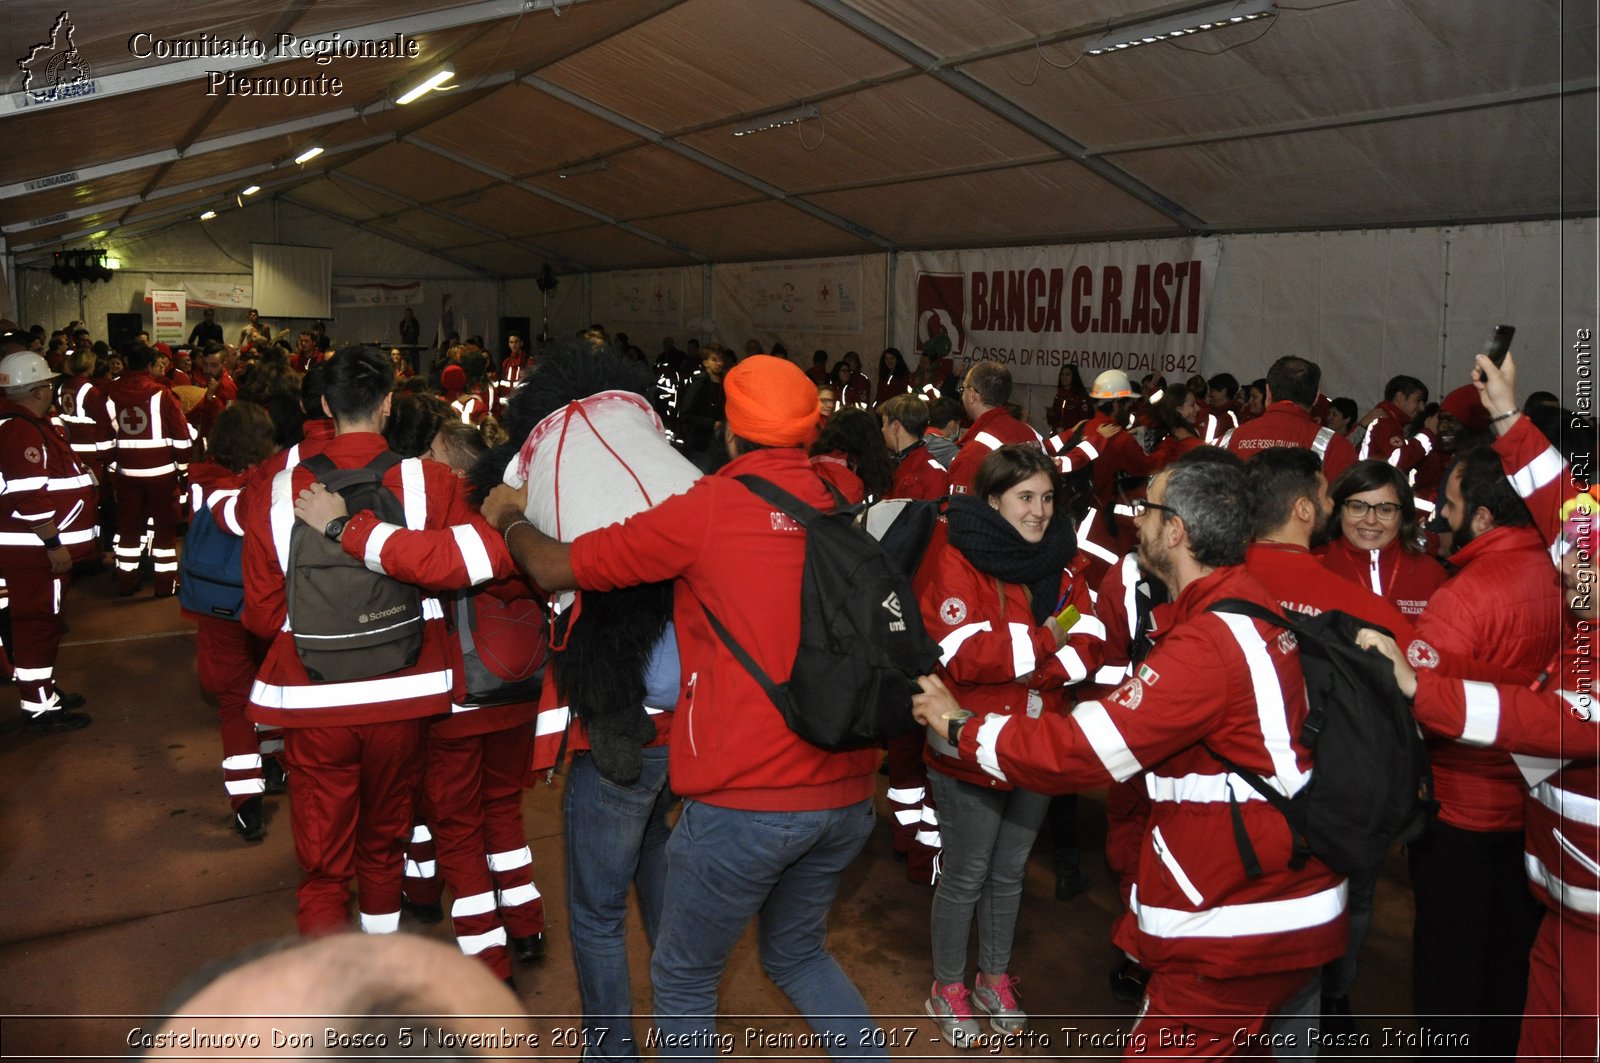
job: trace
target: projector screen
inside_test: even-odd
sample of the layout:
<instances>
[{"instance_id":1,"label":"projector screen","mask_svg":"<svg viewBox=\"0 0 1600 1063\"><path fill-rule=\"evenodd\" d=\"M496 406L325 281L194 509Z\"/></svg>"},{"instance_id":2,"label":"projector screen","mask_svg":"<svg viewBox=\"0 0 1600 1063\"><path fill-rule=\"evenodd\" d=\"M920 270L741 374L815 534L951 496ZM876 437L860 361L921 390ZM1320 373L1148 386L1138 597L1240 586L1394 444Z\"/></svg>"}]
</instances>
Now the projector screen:
<instances>
[{"instance_id":1,"label":"projector screen","mask_svg":"<svg viewBox=\"0 0 1600 1063\"><path fill-rule=\"evenodd\" d=\"M301 319L326 319L331 317L332 248L253 243L254 307L266 320Z\"/></svg>"}]
</instances>

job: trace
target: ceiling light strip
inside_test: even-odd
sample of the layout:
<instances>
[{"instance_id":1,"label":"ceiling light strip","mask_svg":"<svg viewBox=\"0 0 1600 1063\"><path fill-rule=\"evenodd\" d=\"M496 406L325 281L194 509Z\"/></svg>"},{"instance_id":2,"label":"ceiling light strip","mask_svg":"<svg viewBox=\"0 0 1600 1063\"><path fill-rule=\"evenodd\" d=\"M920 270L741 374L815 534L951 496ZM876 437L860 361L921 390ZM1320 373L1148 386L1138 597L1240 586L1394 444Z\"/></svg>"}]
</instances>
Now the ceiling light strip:
<instances>
[{"instance_id":1,"label":"ceiling light strip","mask_svg":"<svg viewBox=\"0 0 1600 1063\"><path fill-rule=\"evenodd\" d=\"M1109 30L1086 48L1084 54L1094 56L1244 23L1276 15L1276 0L1235 0L1230 2L1199 9L1179 16L1141 22Z\"/></svg>"}]
</instances>

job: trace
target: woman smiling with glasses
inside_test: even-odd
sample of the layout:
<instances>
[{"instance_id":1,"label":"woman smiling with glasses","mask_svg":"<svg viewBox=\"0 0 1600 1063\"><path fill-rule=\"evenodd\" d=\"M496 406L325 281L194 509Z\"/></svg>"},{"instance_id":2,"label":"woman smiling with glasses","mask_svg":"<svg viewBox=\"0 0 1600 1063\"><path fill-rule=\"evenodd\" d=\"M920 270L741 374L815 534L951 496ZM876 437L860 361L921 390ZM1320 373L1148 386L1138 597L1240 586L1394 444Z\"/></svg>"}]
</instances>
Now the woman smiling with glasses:
<instances>
[{"instance_id":1,"label":"woman smiling with glasses","mask_svg":"<svg viewBox=\"0 0 1600 1063\"><path fill-rule=\"evenodd\" d=\"M1333 486L1334 518L1337 533L1322 560L1327 568L1364 586L1387 600L1408 616L1421 615L1436 588L1448 577L1443 567L1423 550L1412 491L1404 475L1384 461L1368 460L1353 465Z\"/></svg>"}]
</instances>

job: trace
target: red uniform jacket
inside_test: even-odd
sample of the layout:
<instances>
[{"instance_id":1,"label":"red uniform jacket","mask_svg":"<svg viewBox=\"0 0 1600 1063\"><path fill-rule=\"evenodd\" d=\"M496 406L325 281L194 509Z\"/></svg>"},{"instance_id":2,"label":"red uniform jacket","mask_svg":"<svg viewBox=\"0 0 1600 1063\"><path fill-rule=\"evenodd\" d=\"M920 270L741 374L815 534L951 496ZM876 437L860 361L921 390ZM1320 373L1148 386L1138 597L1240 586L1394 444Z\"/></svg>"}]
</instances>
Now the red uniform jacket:
<instances>
[{"instance_id":1,"label":"red uniform jacket","mask_svg":"<svg viewBox=\"0 0 1600 1063\"><path fill-rule=\"evenodd\" d=\"M839 406L856 406L864 409L870 406L873 393L873 387L870 380L863 374L855 373L845 385L840 389Z\"/></svg>"},{"instance_id":2,"label":"red uniform jacket","mask_svg":"<svg viewBox=\"0 0 1600 1063\"><path fill-rule=\"evenodd\" d=\"M1268 406L1261 416L1239 426L1225 435L1221 445L1247 461L1258 450L1279 446L1311 449L1322 458L1324 472L1329 482L1333 484L1356 460L1354 449L1346 439L1334 430L1320 425L1305 411L1290 401L1278 401Z\"/></svg>"},{"instance_id":3,"label":"red uniform jacket","mask_svg":"<svg viewBox=\"0 0 1600 1063\"><path fill-rule=\"evenodd\" d=\"M288 727L340 726L429 716L450 711L454 677L443 610L437 598L423 599L424 640L417 664L404 671L365 680L316 683L309 679L295 649L287 615L284 574L294 522L293 499L314 480L310 472L299 465L277 472L261 491L253 479L245 495L244 625L257 636L273 640L250 694L250 718L255 722ZM404 503L408 528L418 529L471 525L473 514L464 497L460 479L439 463L408 459L389 471L383 483ZM350 433L331 439L322 451L339 468L360 467L387 448L382 436L372 433ZM365 557L374 564L383 544L368 538Z\"/></svg>"},{"instance_id":4,"label":"red uniform jacket","mask_svg":"<svg viewBox=\"0 0 1600 1063\"><path fill-rule=\"evenodd\" d=\"M1092 469L1093 492L1096 506L1104 509L1115 503L1117 477L1119 473L1137 477L1149 476L1156 467L1131 432L1121 429L1112 418L1102 413L1098 413L1084 425L1081 441L1069 450L1066 445L1074 433L1070 430L1053 437L1045 449L1055 454L1058 467L1065 476L1087 467ZM1108 437L1102 435L1101 428L1118 427L1118 431Z\"/></svg>"},{"instance_id":5,"label":"red uniform jacket","mask_svg":"<svg viewBox=\"0 0 1600 1063\"><path fill-rule=\"evenodd\" d=\"M1390 461L1391 455L1402 449L1408 441L1407 431L1410 421L1393 403L1386 400L1377 406L1377 414L1368 425L1357 455L1360 460L1370 460Z\"/></svg>"},{"instance_id":6,"label":"red uniform jacket","mask_svg":"<svg viewBox=\"0 0 1600 1063\"><path fill-rule=\"evenodd\" d=\"M1004 445L1019 444L1031 444L1042 447L1043 443L1039 433L1025 423L1011 416L1004 407L996 407L979 416L964 435L960 450L950 467L950 489L952 493L970 493L978 470L990 452Z\"/></svg>"},{"instance_id":7,"label":"red uniform jacket","mask_svg":"<svg viewBox=\"0 0 1600 1063\"><path fill-rule=\"evenodd\" d=\"M352 516L340 541L346 553L399 580L439 592L456 592L473 586L504 601L534 597L536 592L513 563L502 537L475 513L468 524L442 529L414 530L381 521L368 510ZM444 738L461 738L492 733L534 720L536 704L533 700L490 706L469 706L453 695L448 715L433 722L429 733ZM453 633L448 639L453 693L464 691L464 668L460 638Z\"/></svg>"},{"instance_id":8,"label":"red uniform jacket","mask_svg":"<svg viewBox=\"0 0 1600 1063\"><path fill-rule=\"evenodd\" d=\"M498 403L503 405L521 382L524 371L532 363L532 355L525 350L519 355L508 354L501 362L495 383Z\"/></svg>"},{"instance_id":9,"label":"red uniform jacket","mask_svg":"<svg viewBox=\"0 0 1600 1063\"><path fill-rule=\"evenodd\" d=\"M1248 546L1245 569L1272 594L1284 608L1315 615L1331 610L1339 610L1390 631L1400 646L1408 646L1414 637L1413 624L1391 603L1360 584L1331 571L1306 549L1292 544L1256 542Z\"/></svg>"},{"instance_id":10,"label":"red uniform jacket","mask_svg":"<svg viewBox=\"0 0 1600 1063\"><path fill-rule=\"evenodd\" d=\"M1526 865L1533 891L1549 908L1593 931L1600 927L1600 838L1594 826L1600 822L1600 716L1595 699L1596 653L1592 624L1581 629L1569 621L1561 652L1546 665L1533 688L1522 684L1492 685L1452 679L1419 667L1414 713L1431 730L1466 743L1566 761L1563 768L1535 785L1526 807ZM1557 544L1563 524L1576 505L1593 506L1560 455L1524 416L1493 444L1515 488L1526 502L1544 538Z\"/></svg>"},{"instance_id":11,"label":"red uniform jacket","mask_svg":"<svg viewBox=\"0 0 1600 1063\"><path fill-rule=\"evenodd\" d=\"M880 381L876 389L874 400L875 407L880 405L897 395L911 393L910 372L905 371Z\"/></svg>"},{"instance_id":12,"label":"red uniform jacket","mask_svg":"<svg viewBox=\"0 0 1600 1063\"><path fill-rule=\"evenodd\" d=\"M1527 417L1521 417L1493 444L1514 488L1523 499L1544 539L1551 547L1552 560L1559 559L1563 551L1558 544L1564 523L1574 511L1598 512L1592 487L1574 481L1564 459Z\"/></svg>"},{"instance_id":13,"label":"red uniform jacket","mask_svg":"<svg viewBox=\"0 0 1600 1063\"><path fill-rule=\"evenodd\" d=\"M949 473L932 455L924 443L919 441L898 454L892 486L886 497L927 500L935 500L943 497L949 493Z\"/></svg>"},{"instance_id":14,"label":"red uniform jacket","mask_svg":"<svg viewBox=\"0 0 1600 1063\"><path fill-rule=\"evenodd\" d=\"M820 510L832 509L832 497L800 448L771 448L744 454L686 490L618 524L577 537L569 558L580 588L601 590L676 578L674 609L684 686L677 708L670 763L672 789L680 795L729 808L777 811L820 810L847 806L868 798L881 753L873 749L829 754L794 735L762 689L712 629L701 606L707 606L776 683L788 679L799 644L799 599L805 540L803 529L732 478L746 473L763 477Z\"/></svg>"},{"instance_id":15,"label":"red uniform jacket","mask_svg":"<svg viewBox=\"0 0 1600 1063\"><path fill-rule=\"evenodd\" d=\"M1367 550L1354 546L1350 541L1340 537L1332 542L1322 558L1322 564L1334 573L1368 587L1413 620L1426 610L1434 593L1448 578L1448 573L1432 555L1403 551L1397 539L1380 550Z\"/></svg>"},{"instance_id":16,"label":"red uniform jacket","mask_svg":"<svg viewBox=\"0 0 1600 1063\"><path fill-rule=\"evenodd\" d=\"M1523 684L1532 681L1555 653L1563 634L1560 580L1536 528L1502 527L1488 530L1451 556L1461 569L1441 586L1416 624L1417 641L1407 651L1415 666L1443 656L1446 671L1452 655L1474 662L1474 677ZM1522 828L1525 784L1506 753L1470 748L1452 742L1434 741L1428 745L1441 821L1475 831L1510 831Z\"/></svg>"},{"instance_id":17,"label":"red uniform jacket","mask_svg":"<svg viewBox=\"0 0 1600 1063\"><path fill-rule=\"evenodd\" d=\"M173 395L146 370L130 370L117 378L105 381L102 388L106 396L108 418L114 430L114 460L117 472L125 476L143 478L181 474L186 470L191 455L192 435L187 421Z\"/></svg>"},{"instance_id":18,"label":"red uniform jacket","mask_svg":"<svg viewBox=\"0 0 1600 1063\"><path fill-rule=\"evenodd\" d=\"M914 393L929 401L943 397L951 382L954 372L950 358L944 358L934 362L928 371L924 371L920 368L912 371L909 383Z\"/></svg>"},{"instance_id":19,"label":"red uniform jacket","mask_svg":"<svg viewBox=\"0 0 1600 1063\"><path fill-rule=\"evenodd\" d=\"M56 535L75 561L98 553L98 501L94 479L53 425L11 402L0 402L0 571L17 568L48 569L50 565L43 539Z\"/></svg>"},{"instance_id":20,"label":"red uniform jacket","mask_svg":"<svg viewBox=\"0 0 1600 1063\"><path fill-rule=\"evenodd\" d=\"M464 392L451 404L462 423L478 424L489 414L493 400L486 386Z\"/></svg>"},{"instance_id":21,"label":"red uniform jacket","mask_svg":"<svg viewBox=\"0 0 1600 1063\"><path fill-rule=\"evenodd\" d=\"M1231 978L1312 968L1343 954L1347 945L1346 881L1313 857L1300 871L1288 868L1293 843L1284 818L1241 780L1230 777L1200 743L1259 774L1287 794L1295 794L1310 781L1311 755L1297 740L1307 711L1299 652L1275 627L1242 616L1207 613L1205 607L1223 598L1241 598L1276 608L1271 595L1240 567L1219 569L1187 586L1174 603L1156 612L1163 620L1152 651L1135 675L1105 699L1081 702L1069 717L1047 714L1036 721L992 713L969 720L960 734L960 755L1010 783L1048 794L1084 790L1143 773L1152 808L1128 911L1114 933L1114 942L1152 970ZM1233 797L1264 871L1256 878L1246 876L1234 839L1229 794Z\"/></svg>"},{"instance_id":22,"label":"red uniform jacket","mask_svg":"<svg viewBox=\"0 0 1600 1063\"><path fill-rule=\"evenodd\" d=\"M1079 423L1093 416L1094 410L1090 399L1085 392L1075 392L1065 388L1058 387L1047 415L1047 423L1052 432L1068 432Z\"/></svg>"},{"instance_id":23,"label":"red uniform jacket","mask_svg":"<svg viewBox=\"0 0 1600 1063\"><path fill-rule=\"evenodd\" d=\"M1175 434L1170 434L1150 453L1149 462L1151 475L1171 464L1190 451L1205 444L1205 440L1198 434L1181 437Z\"/></svg>"},{"instance_id":24,"label":"red uniform jacket","mask_svg":"<svg viewBox=\"0 0 1600 1063\"><path fill-rule=\"evenodd\" d=\"M1420 668L1413 714L1430 731L1469 745L1564 761L1562 768L1535 784L1526 805L1526 868L1534 894L1553 911L1594 931L1600 928L1600 837L1594 826L1600 821L1600 705L1596 704L1594 636L1569 625L1567 642L1559 659L1550 662L1549 675L1533 689L1523 684L1489 684L1451 678Z\"/></svg>"},{"instance_id":25,"label":"red uniform jacket","mask_svg":"<svg viewBox=\"0 0 1600 1063\"><path fill-rule=\"evenodd\" d=\"M1080 613L1066 643L1058 648L1050 628L1034 623L1027 589L980 572L947 538L947 524L939 522L913 585L928 634L941 646L939 674L965 708L977 713L1032 715L1064 712L1072 703L1066 688L1085 681L1098 669L1104 653L1106 627L1094 614L1084 563L1076 556L1062 575L1057 614L1071 604ZM977 765L941 753L930 740L923 757L935 769L980 786L1009 789L1010 784L982 771Z\"/></svg>"},{"instance_id":26,"label":"red uniform jacket","mask_svg":"<svg viewBox=\"0 0 1600 1063\"><path fill-rule=\"evenodd\" d=\"M58 391L59 418L64 432L77 459L98 478L102 476L105 462L113 446L113 430L104 392L89 377L75 376L62 381Z\"/></svg>"},{"instance_id":27,"label":"red uniform jacket","mask_svg":"<svg viewBox=\"0 0 1600 1063\"><path fill-rule=\"evenodd\" d=\"M1231 430L1238 427L1240 421L1237 412L1226 406L1205 408L1198 416L1199 426L1205 443L1215 445Z\"/></svg>"}]
</instances>

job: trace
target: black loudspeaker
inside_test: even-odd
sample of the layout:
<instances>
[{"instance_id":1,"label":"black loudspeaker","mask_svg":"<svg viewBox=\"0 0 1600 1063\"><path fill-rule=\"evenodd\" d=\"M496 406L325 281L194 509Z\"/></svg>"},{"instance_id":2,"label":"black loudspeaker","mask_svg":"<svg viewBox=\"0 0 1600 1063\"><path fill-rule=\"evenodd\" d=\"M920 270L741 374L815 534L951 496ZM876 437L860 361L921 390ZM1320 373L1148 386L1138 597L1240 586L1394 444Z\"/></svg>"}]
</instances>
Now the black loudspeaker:
<instances>
[{"instance_id":1,"label":"black loudspeaker","mask_svg":"<svg viewBox=\"0 0 1600 1063\"><path fill-rule=\"evenodd\" d=\"M139 332L146 331L142 316L138 313L107 313L106 335L108 344L113 350L117 350L134 340Z\"/></svg>"}]
</instances>

